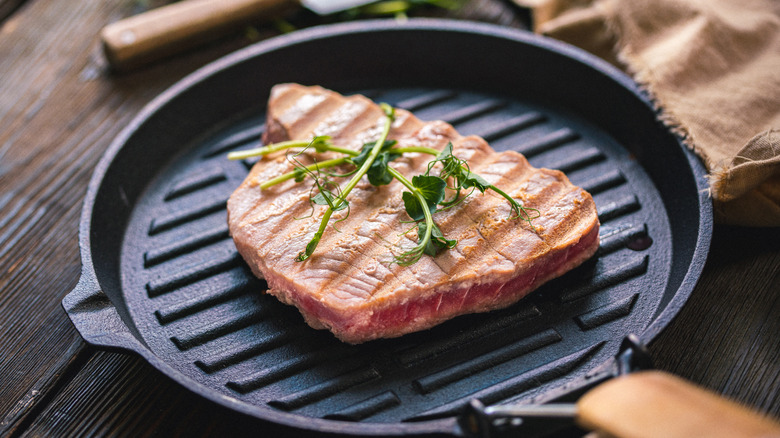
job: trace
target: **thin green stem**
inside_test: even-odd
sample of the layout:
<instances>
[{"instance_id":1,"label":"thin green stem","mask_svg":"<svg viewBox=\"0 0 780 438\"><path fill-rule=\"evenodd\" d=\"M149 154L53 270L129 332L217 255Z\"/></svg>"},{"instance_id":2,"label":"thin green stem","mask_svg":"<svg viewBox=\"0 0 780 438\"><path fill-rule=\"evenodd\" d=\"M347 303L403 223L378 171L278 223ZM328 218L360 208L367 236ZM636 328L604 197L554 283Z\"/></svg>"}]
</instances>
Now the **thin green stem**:
<instances>
[{"instance_id":1,"label":"thin green stem","mask_svg":"<svg viewBox=\"0 0 780 438\"><path fill-rule=\"evenodd\" d=\"M285 141L283 142L275 143L265 146L246 150L230 152L227 156L231 160L237 160L266 155L278 151L291 148L302 148L308 146L312 141Z\"/></svg>"},{"instance_id":2,"label":"thin green stem","mask_svg":"<svg viewBox=\"0 0 780 438\"><path fill-rule=\"evenodd\" d=\"M328 207L325 212L322 218L318 229L314 236L307 246L306 251L299 254L297 260L302 261L306 260L313 252L321 239L322 236L334 211L332 208Z\"/></svg>"},{"instance_id":3,"label":"thin green stem","mask_svg":"<svg viewBox=\"0 0 780 438\"><path fill-rule=\"evenodd\" d=\"M297 169L266 181L259 185L260 189L265 189L288 180L296 178L304 174L303 170L299 168ZM308 172L304 173L312 172L321 169L333 167L347 162L349 158L343 157L341 158L333 159L315 163L304 167Z\"/></svg>"},{"instance_id":4,"label":"thin green stem","mask_svg":"<svg viewBox=\"0 0 780 438\"><path fill-rule=\"evenodd\" d=\"M287 149L298 148L305 148L311 144L311 141L301 141L293 140L274 143L266 146L240 151L236 151L228 153L228 159L235 160L244 159L259 156L263 156L272 153ZM353 156L357 155L359 153L350 149L348 149L328 144L320 147L324 151L329 151L341 153Z\"/></svg>"},{"instance_id":5,"label":"thin green stem","mask_svg":"<svg viewBox=\"0 0 780 438\"><path fill-rule=\"evenodd\" d=\"M332 145L325 147L325 151L336 152L352 156L357 156L360 152L349 149Z\"/></svg>"},{"instance_id":6,"label":"thin green stem","mask_svg":"<svg viewBox=\"0 0 780 438\"><path fill-rule=\"evenodd\" d=\"M539 217L539 210L534 208L527 208L518 202L508 194L494 185L491 185L487 188L494 191L506 199L510 203L510 207L514 210L518 218L520 218L525 221L528 222L531 228L535 230L535 228L531 222L535 218ZM537 212L537 216L531 217L528 211L531 210Z\"/></svg>"},{"instance_id":7,"label":"thin green stem","mask_svg":"<svg viewBox=\"0 0 780 438\"><path fill-rule=\"evenodd\" d=\"M436 156L438 156L441 151L432 148L421 146L410 146L408 147L391 148L390 152L402 154L403 153L409 153L413 152L424 153Z\"/></svg>"},{"instance_id":8,"label":"thin green stem","mask_svg":"<svg viewBox=\"0 0 780 438\"><path fill-rule=\"evenodd\" d=\"M342 190L340 195L332 207L329 205L324 214L317 232L307 246L305 252L300 253L297 258L298 261L303 261L309 258L316 248L320 240L330 218L334 211L339 209L344 203L351 190L355 187L366 173L373 163L383 147L388 136L392 125L393 118L389 114L379 138L375 143L366 160L358 170L357 172Z\"/></svg>"},{"instance_id":9,"label":"thin green stem","mask_svg":"<svg viewBox=\"0 0 780 438\"><path fill-rule=\"evenodd\" d=\"M413 193L419 192L419 190L414 186L410 180L409 180L402 174L393 168L388 166L388 172L408 189Z\"/></svg>"},{"instance_id":10,"label":"thin green stem","mask_svg":"<svg viewBox=\"0 0 780 438\"><path fill-rule=\"evenodd\" d=\"M267 146L241 151L230 152L227 157L232 160L236 160L265 155L285 149L298 148L302 148L308 146L311 142L297 141L288 141L271 144ZM409 146L411 147L394 148L390 149L391 152L400 154L413 152L424 153L436 156L441 152L432 148L420 146ZM359 151L331 145L325 148L327 151L336 152L351 156L359 156Z\"/></svg>"},{"instance_id":11,"label":"thin green stem","mask_svg":"<svg viewBox=\"0 0 780 438\"><path fill-rule=\"evenodd\" d=\"M375 160L384 145L389 133L392 121L389 117L379 138L375 143L374 147L371 150L366 160L358 170L357 172L342 190L342 194L340 202L336 204L336 207L340 206L354 187L359 183L360 179L364 176Z\"/></svg>"},{"instance_id":12,"label":"thin green stem","mask_svg":"<svg viewBox=\"0 0 780 438\"><path fill-rule=\"evenodd\" d=\"M422 194L419 189L414 186L405 176L396 170L388 166L388 172L406 187L410 192L414 194L420 204L423 211L426 223L425 235L417 237L422 237L417 246L417 247L408 253L421 254L430 242L434 224L431 213L427 205L427 201ZM412 264L415 260L408 261L404 261L400 264L405 265Z\"/></svg>"},{"instance_id":13,"label":"thin green stem","mask_svg":"<svg viewBox=\"0 0 780 438\"><path fill-rule=\"evenodd\" d=\"M512 203L517 202L512 197L494 185L491 185L487 187L494 191Z\"/></svg>"},{"instance_id":14,"label":"thin green stem","mask_svg":"<svg viewBox=\"0 0 780 438\"><path fill-rule=\"evenodd\" d=\"M360 12L369 15L392 15L408 11L411 6L410 2L405 0L390 0L382 2L367 5L360 8Z\"/></svg>"}]
</instances>

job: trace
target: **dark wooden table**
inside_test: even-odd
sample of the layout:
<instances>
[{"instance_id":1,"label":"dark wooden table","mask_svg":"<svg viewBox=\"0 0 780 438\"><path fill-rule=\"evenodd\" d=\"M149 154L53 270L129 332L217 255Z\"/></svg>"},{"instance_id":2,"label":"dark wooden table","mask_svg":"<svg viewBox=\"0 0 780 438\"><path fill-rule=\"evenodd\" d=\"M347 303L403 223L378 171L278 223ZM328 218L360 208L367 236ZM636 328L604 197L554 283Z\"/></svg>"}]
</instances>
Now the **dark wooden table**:
<instances>
[{"instance_id":1,"label":"dark wooden table","mask_svg":"<svg viewBox=\"0 0 780 438\"><path fill-rule=\"evenodd\" d=\"M121 76L108 71L96 36L103 25L136 12L146 2L126 0L0 0L0 353L0 436L170 436L203 436L266 435L262 425L190 394L134 355L94 350L83 342L60 306L61 299L76 285L80 270L77 236L81 204L92 169L114 136L156 95L193 70L229 52L277 33L272 27L258 26L254 32L241 31L192 52ZM780 230L736 228L718 225L715 229L711 251L701 280L679 316L650 347L657 366L779 418L780 412ZM458 12L425 11L421 13L492 22L515 27L522 26L523 13L498 0L472 1Z\"/></svg>"}]
</instances>

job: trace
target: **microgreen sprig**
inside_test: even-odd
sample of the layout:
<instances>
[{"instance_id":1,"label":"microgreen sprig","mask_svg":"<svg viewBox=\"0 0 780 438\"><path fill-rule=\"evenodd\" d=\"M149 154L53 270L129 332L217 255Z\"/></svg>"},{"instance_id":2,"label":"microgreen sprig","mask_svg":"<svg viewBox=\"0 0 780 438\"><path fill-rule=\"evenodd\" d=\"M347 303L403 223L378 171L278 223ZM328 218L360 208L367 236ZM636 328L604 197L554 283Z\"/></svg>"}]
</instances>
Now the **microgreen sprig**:
<instances>
[{"instance_id":1,"label":"microgreen sprig","mask_svg":"<svg viewBox=\"0 0 780 438\"><path fill-rule=\"evenodd\" d=\"M346 209L348 213L338 221L345 220L349 213L349 203L347 197L364 175L373 186L387 185L395 178L408 190L401 193L406 213L417 226L418 243L413 247L394 254L394 261L400 265L406 266L416 263L424 255L435 256L442 251L457 246L457 240L447 239L432 218L436 211L452 208L467 198L476 190L482 193L489 189L508 200L511 209L510 218L518 218L529 223L534 230L532 220L540 216L539 210L525 207L505 192L470 170L467 162L454 156L452 143L448 143L442 151L422 146L411 146L397 147L396 140L388 140L390 129L395 118L394 109L386 104L379 104L387 118L377 141L365 144L360 151L334 146L328 136L319 136L310 141L286 141L248 150L232 152L227 157L234 160L266 155L283 150L301 149L288 157L295 165L294 170L261 183L260 188L265 189L291 179L300 182L310 176L314 181L309 199L312 204L327 206L316 232L303 251L295 259L301 262L309 258L317 247L334 212ZM424 174L414 176L410 180L388 164L404 154L413 152L434 155ZM318 153L337 152L347 156L304 165L297 158L311 149ZM339 175L322 172L326 169L346 164L355 165L355 170ZM343 188L329 177L352 177ZM455 192L450 198L446 199L447 190ZM441 167L436 176L431 174L436 167Z\"/></svg>"},{"instance_id":2,"label":"microgreen sprig","mask_svg":"<svg viewBox=\"0 0 780 438\"><path fill-rule=\"evenodd\" d=\"M442 170L439 175L443 180L451 179L455 181L454 186L448 188L456 192L455 196L450 200L443 203L444 207L449 208L459 203L470 195L475 190L484 194L486 190L492 190L507 200L514 215L510 214L510 218L519 218L527 222L533 227L532 220L540 216L539 210L534 208L526 208L509 195L499 188L492 184L481 176L471 171L466 161L458 158L452 154L453 147L452 143L448 143L442 151L438 153L437 158L429 162L428 169L425 175L429 174L436 164L441 164ZM465 197L460 197L460 192L467 189L472 189ZM536 212L533 216L528 212Z\"/></svg>"},{"instance_id":3,"label":"microgreen sprig","mask_svg":"<svg viewBox=\"0 0 780 438\"><path fill-rule=\"evenodd\" d=\"M331 151L346 154L353 154L353 150L332 145L330 136L316 136L310 141L300 141L294 140L275 143L265 146L246 150L230 152L227 157L232 160L237 160L260 156L264 156L272 153L288 149L299 148L307 149L311 148L320 153Z\"/></svg>"},{"instance_id":4,"label":"microgreen sprig","mask_svg":"<svg viewBox=\"0 0 780 438\"><path fill-rule=\"evenodd\" d=\"M370 168L382 149L389 134L390 129L395 117L394 109L385 103L380 105L386 116L386 120L379 138L372 146L365 160L347 184L341 191L339 196L337 196L332 200L326 196L324 197L328 204L328 206L321 220L320 225L314 236L307 245L304 251L298 254L295 260L303 261L309 258L316 248L322 236L333 213L341 209L347 203L346 198Z\"/></svg>"},{"instance_id":5,"label":"microgreen sprig","mask_svg":"<svg viewBox=\"0 0 780 438\"><path fill-rule=\"evenodd\" d=\"M446 239L432 217L438 206L443 200L445 195L446 182L439 177L426 175L416 175L410 181L396 170L391 168L390 173L411 191L401 193L407 215L417 223L418 244L412 248L395 255L395 260L399 265L406 266L416 263L425 254L435 257L441 250L453 248L457 244L457 240Z\"/></svg>"}]
</instances>

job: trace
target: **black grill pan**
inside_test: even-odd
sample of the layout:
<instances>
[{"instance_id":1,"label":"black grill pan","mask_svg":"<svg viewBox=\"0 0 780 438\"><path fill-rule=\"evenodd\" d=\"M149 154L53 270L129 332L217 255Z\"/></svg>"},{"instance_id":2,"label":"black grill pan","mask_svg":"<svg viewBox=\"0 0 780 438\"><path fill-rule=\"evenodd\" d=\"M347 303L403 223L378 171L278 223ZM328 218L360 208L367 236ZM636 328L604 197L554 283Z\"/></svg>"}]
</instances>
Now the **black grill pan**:
<instances>
[{"instance_id":1,"label":"black grill pan","mask_svg":"<svg viewBox=\"0 0 780 438\"><path fill-rule=\"evenodd\" d=\"M535 401L556 388L571 385L614 358L625 335L635 333L647 344L670 322L688 297L703 267L711 233L711 206L706 194L703 167L657 120L653 108L634 83L608 65L576 49L528 33L482 24L434 20L411 20L407 22L361 22L315 28L270 40L237 52L189 76L153 101L114 141L96 169L85 200L80 231L83 273L79 284L62 303L85 340L95 346L133 351L195 393L248 415L296 430L368 435L461 433L453 417L473 398L487 404ZM318 84L347 94L355 92L411 110L424 120L442 119L454 124L462 134L481 134L498 150L513 148L525 154L534 166L557 168L594 195L602 224L600 250L593 260L545 286L510 309L458 318L426 332L354 346L340 343L327 332L310 329L296 311L263 294L265 283L252 277L227 235L225 204L228 196L246 175L252 162L228 162L226 152L256 146L263 131L264 106L271 86L282 81Z\"/></svg>"}]
</instances>

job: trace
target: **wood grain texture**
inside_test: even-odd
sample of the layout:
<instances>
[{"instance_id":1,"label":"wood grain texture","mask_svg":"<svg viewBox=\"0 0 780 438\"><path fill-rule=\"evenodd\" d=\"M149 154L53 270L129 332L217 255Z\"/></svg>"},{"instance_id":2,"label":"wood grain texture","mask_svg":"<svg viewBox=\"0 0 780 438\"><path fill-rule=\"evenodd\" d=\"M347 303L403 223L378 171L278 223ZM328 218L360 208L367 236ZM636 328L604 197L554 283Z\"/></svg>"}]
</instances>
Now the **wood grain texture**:
<instances>
[{"instance_id":1,"label":"wood grain texture","mask_svg":"<svg viewBox=\"0 0 780 438\"><path fill-rule=\"evenodd\" d=\"M48 388L68 361L62 359L83 343L60 307L61 298L74 287L79 277L78 228L81 204L92 170L109 143L148 101L190 71L251 41L240 38L231 40L130 75L112 76L107 73L97 39L98 29L126 12L126 5L113 2L72 0L60 2L31 1L4 23L0 40L0 171L0 349L3 353L0 359L0 435L16 427L43 397L40 388Z\"/></svg>"},{"instance_id":2,"label":"wood grain texture","mask_svg":"<svg viewBox=\"0 0 780 438\"><path fill-rule=\"evenodd\" d=\"M77 282L80 268L77 238L80 207L92 169L117 133L157 94L191 71L220 56L251 43L242 32L154 66L121 76L107 73L97 34L103 26L131 13L137 2L110 2L97 0L25 1L4 0L0 6L13 5L14 12L0 28L0 232L0 436L150 436L242 436L268 432L269 427L192 395L138 358L120 353L98 352L85 346L60 307L60 301ZM716 227L713 245L702 279L682 312L651 347L658 367L698 383L776 417L780 417L780 282L780 231ZM524 18L500 0L474 0L450 16L518 26ZM257 27L253 39L276 35L275 29ZM314 24L305 16L301 23Z\"/></svg>"},{"instance_id":3,"label":"wood grain texture","mask_svg":"<svg viewBox=\"0 0 780 438\"><path fill-rule=\"evenodd\" d=\"M123 70L154 61L222 35L233 32L235 28L251 23L256 19L264 17L269 20L286 13L297 4L294 0L192 0L173 3L110 24L102 29L101 38L106 57L114 69Z\"/></svg>"},{"instance_id":4,"label":"wood grain texture","mask_svg":"<svg viewBox=\"0 0 780 438\"><path fill-rule=\"evenodd\" d=\"M10 16L19 8L25 3L25 0L0 0L0 24L4 20Z\"/></svg>"},{"instance_id":5,"label":"wood grain texture","mask_svg":"<svg viewBox=\"0 0 780 438\"><path fill-rule=\"evenodd\" d=\"M657 367L677 374L780 419L780 296L780 229L757 229L716 226L711 249L703 275L692 295L678 316L653 344L651 349Z\"/></svg>"},{"instance_id":6,"label":"wood grain texture","mask_svg":"<svg viewBox=\"0 0 780 438\"><path fill-rule=\"evenodd\" d=\"M715 438L763 438L780 435L780 423L775 422L721 396L706 390L674 375L655 370L637 372L604 382L588 392L577 401L578 423L584 425L586 429L596 430L609 436L641 438L667 437L672 438L686 438L696 436Z\"/></svg>"},{"instance_id":7,"label":"wood grain texture","mask_svg":"<svg viewBox=\"0 0 780 438\"><path fill-rule=\"evenodd\" d=\"M117 353L97 352L89 360L78 375L64 385L53 401L46 406L29 426L20 432L18 436L124 436L128 437L163 436L203 437L208 436L240 437L261 436L290 436L283 431L195 396L135 356Z\"/></svg>"}]
</instances>

